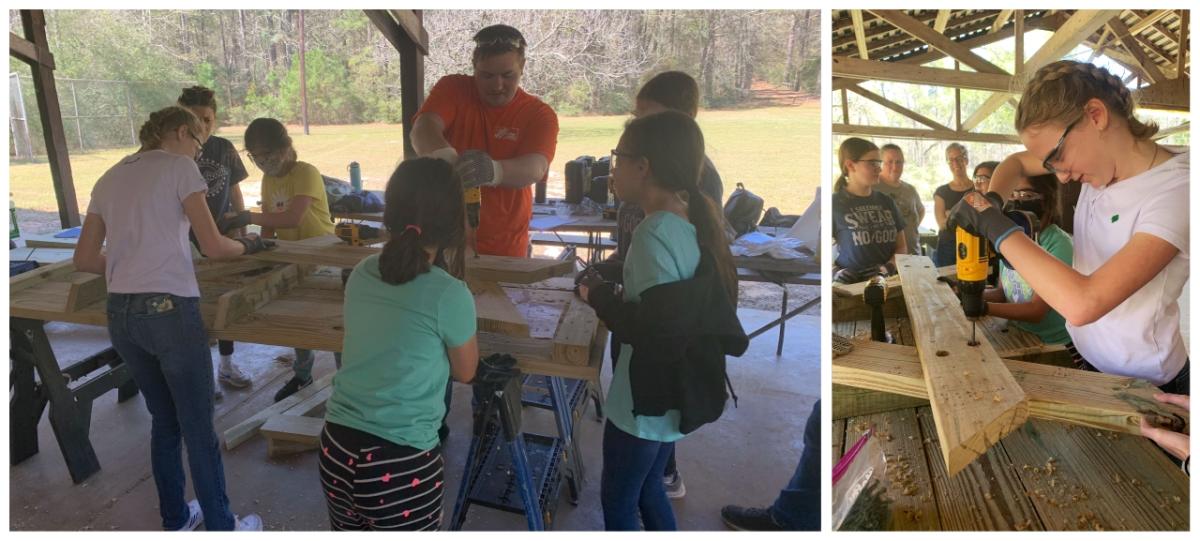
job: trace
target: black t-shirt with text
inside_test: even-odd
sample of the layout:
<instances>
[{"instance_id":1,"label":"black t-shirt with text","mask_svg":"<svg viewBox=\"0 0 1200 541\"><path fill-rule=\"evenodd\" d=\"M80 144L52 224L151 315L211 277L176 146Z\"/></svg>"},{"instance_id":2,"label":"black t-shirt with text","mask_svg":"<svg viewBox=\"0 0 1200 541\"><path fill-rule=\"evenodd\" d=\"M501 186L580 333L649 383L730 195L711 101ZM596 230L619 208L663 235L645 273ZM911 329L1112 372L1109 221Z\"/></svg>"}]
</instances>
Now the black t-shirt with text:
<instances>
[{"instance_id":1,"label":"black t-shirt with text","mask_svg":"<svg viewBox=\"0 0 1200 541\"><path fill-rule=\"evenodd\" d=\"M888 262L895 253L898 233L902 233L905 223L894 200L881 192L873 190L869 196L860 197L843 190L834 194L832 200L834 237L837 244L838 256L836 262L837 267L860 271L875 268Z\"/></svg>"}]
</instances>

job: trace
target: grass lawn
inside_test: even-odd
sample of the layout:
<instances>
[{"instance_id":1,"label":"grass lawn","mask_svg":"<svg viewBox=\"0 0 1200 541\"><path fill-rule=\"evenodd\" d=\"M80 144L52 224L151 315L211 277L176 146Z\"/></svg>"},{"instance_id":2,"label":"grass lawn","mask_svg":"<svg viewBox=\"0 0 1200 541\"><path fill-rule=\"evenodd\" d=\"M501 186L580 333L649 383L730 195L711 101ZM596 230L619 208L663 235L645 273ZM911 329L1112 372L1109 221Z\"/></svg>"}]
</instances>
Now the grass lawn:
<instances>
[{"instance_id":1,"label":"grass lawn","mask_svg":"<svg viewBox=\"0 0 1200 541\"><path fill-rule=\"evenodd\" d=\"M705 134L708 153L724 180L726 198L738 181L765 200L766 207L776 206L785 213L799 214L808 206L819 183L819 133L820 109L817 101L798 106L750 109L702 111L698 117ZM367 188L383 189L402 152L400 125L367 124L334 126L311 126L311 135L305 137L298 126L289 126L301 160L311 163L328 176L348 179L348 163L359 161ZM548 190L551 197L562 197L564 162L581 155L605 156L615 146L626 118L622 116L561 117L557 156L552 164ZM9 163L10 191L16 204L23 231L33 232L58 230L57 209L48 166L44 161ZM123 148L70 155L81 212L85 212L92 186L102 173L135 148ZM246 158L242 159L252 174L242 185L248 204L259 200L259 173ZM228 126L217 131L241 149L243 126Z\"/></svg>"}]
</instances>

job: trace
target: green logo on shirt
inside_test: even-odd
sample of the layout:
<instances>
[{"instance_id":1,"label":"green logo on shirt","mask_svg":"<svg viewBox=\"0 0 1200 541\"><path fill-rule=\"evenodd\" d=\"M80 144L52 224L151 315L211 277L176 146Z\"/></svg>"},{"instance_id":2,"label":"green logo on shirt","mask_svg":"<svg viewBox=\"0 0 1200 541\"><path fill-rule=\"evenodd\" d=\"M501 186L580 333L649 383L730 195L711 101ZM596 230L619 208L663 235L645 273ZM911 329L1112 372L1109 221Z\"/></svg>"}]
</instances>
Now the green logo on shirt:
<instances>
[{"instance_id":1,"label":"green logo on shirt","mask_svg":"<svg viewBox=\"0 0 1200 541\"><path fill-rule=\"evenodd\" d=\"M1116 223L1119 219L1119 214L1114 214L1111 218L1111 223Z\"/></svg>"}]
</instances>

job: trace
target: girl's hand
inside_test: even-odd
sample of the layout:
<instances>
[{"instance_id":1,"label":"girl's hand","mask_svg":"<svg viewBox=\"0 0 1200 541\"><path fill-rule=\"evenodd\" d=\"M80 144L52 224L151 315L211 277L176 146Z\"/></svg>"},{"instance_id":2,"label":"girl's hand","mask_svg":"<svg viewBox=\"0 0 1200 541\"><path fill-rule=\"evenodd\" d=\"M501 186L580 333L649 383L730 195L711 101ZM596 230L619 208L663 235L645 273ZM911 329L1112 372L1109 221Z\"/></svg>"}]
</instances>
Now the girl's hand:
<instances>
[{"instance_id":1,"label":"girl's hand","mask_svg":"<svg viewBox=\"0 0 1200 541\"><path fill-rule=\"evenodd\" d=\"M590 290L606 283L600 273L593 268L589 268L583 275L578 285L579 296L586 301Z\"/></svg>"},{"instance_id":2,"label":"girl's hand","mask_svg":"<svg viewBox=\"0 0 1200 541\"><path fill-rule=\"evenodd\" d=\"M1140 421L1141 434L1154 442L1172 455L1181 460L1185 459L1190 456L1190 439L1188 435L1151 425L1144 416ZM1190 411L1190 397L1183 395L1158 393L1153 396L1157 401L1178 406Z\"/></svg>"}]
</instances>

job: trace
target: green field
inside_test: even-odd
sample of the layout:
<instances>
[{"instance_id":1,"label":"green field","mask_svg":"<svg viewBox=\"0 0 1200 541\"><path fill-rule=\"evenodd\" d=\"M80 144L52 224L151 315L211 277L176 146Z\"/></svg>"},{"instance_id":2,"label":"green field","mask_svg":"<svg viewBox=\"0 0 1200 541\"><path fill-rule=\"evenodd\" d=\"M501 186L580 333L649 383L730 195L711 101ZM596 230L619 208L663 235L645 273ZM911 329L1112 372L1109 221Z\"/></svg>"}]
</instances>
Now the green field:
<instances>
[{"instance_id":1,"label":"green field","mask_svg":"<svg viewBox=\"0 0 1200 541\"><path fill-rule=\"evenodd\" d=\"M705 134L708 153L724 180L726 198L739 181L765 200L766 207L776 206L785 213L800 213L807 207L819 182L820 106L814 101L801 106L732 110L701 111L699 121ZM299 126L289 127L301 159L311 163L327 175L348 179L347 167L350 161L359 161L367 188L382 189L402 154L400 125L367 124L363 125L313 126L309 136L302 135ZM618 116L561 117L557 156L552 164L548 190L551 196L562 195L564 162L581 155L605 156L617 143L625 117ZM57 208L50 178L49 166L45 163L10 163L10 192L19 210L41 211L21 214L22 230L57 230ZM134 148L124 148L70 155L81 212L85 211L91 188L101 174ZM259 192L258 171L244 158L252 176L242 186L249 205L257 201ZM243 126L221 128L218 133L242 149Z\"/></svg>"}]
</instances>

